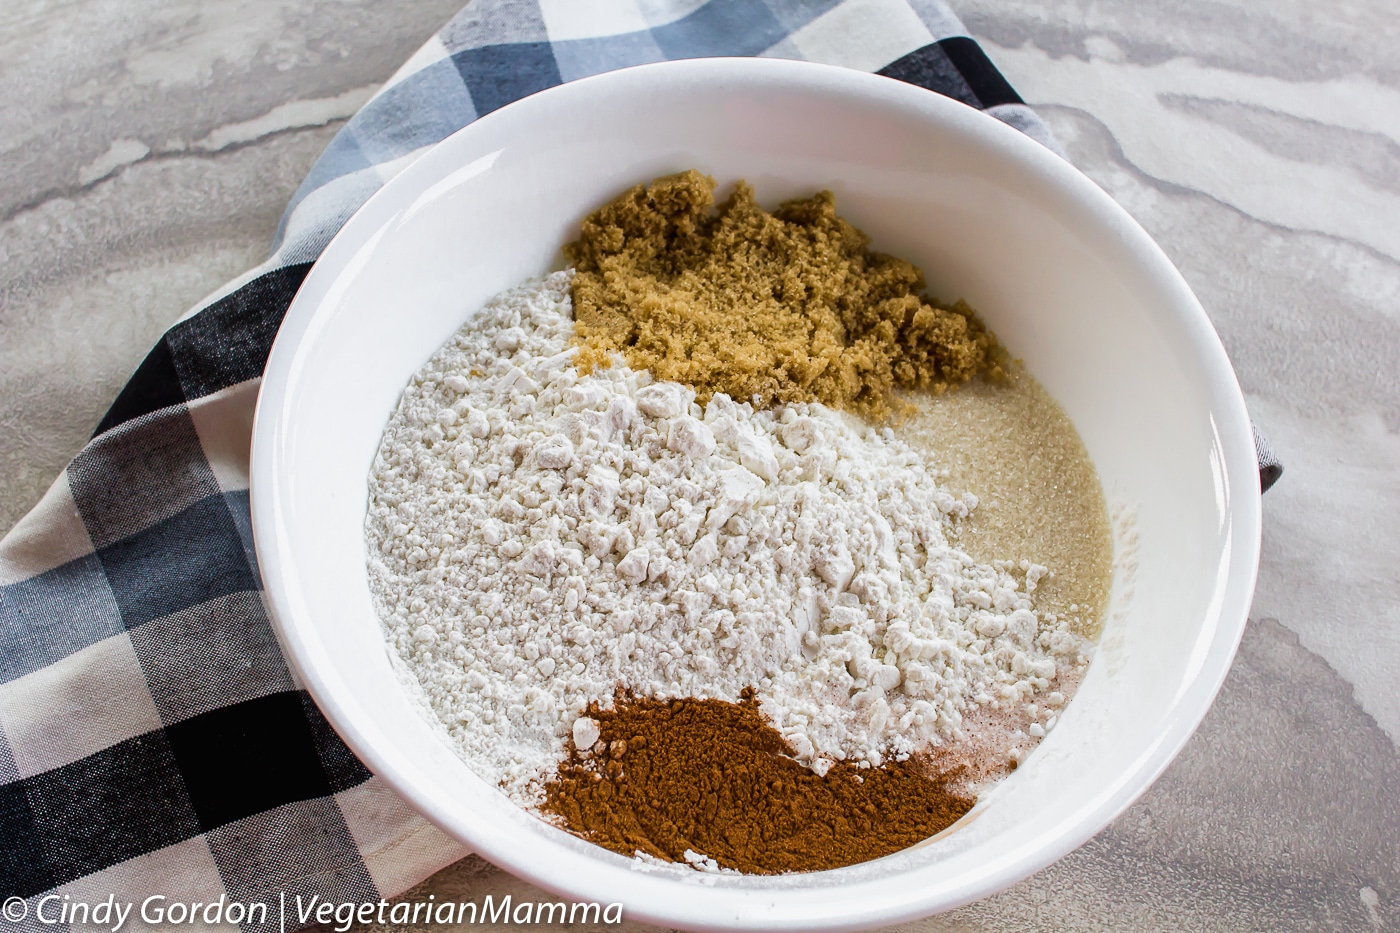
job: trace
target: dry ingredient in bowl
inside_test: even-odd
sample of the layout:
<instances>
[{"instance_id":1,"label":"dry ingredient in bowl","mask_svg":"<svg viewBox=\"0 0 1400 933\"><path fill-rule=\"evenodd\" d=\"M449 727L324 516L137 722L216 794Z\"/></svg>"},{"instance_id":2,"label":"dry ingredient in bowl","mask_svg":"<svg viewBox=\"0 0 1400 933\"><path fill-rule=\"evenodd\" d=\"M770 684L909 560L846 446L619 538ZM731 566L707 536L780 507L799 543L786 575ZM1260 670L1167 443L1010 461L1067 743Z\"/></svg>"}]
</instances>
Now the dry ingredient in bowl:
<instances>
[{"instance_id":1,"label":"dry ingredient in bowl","mask_svg":"<svg viewBox=\"0 0 1400 933\"><path fill-rule=\"evenodd\" d=\"M371 588L400 677L472 769L524 805L610 850L716 870L771 872L829 869L895 852L949 827L1055 725L1082 672L1106 591L1109 555L1101 489L1069 421L963 303L947 307L922 297L922 274L907 262L869 251L866 237L837 215L829 192L764 212L743 183L715 211L712 180L692 171L636 187L592 214L566 253L578 266L498 295L413 377L388 425L371 474L367 536ZM1069 572L1057 581L1039 561L1044 553Z\"/></svg>"},{"instance_id":2,"label":"dry ingredient in bowl","mask_svg":"<svg viewBox=\"0 0 1400 933\"><path fill-rule=\"evenodd\" d=\"M892 434L820 404L797 403L757 410L717 392L702 408L688 387L653 379L621 362L584 376L575 369L569 271L505 292L458 332L413 378L389 424L371 476L367 527L371 587L393 651L465 761L524 805L538 804L571 739L584 748L580 716L590 703L608 700L620 686L642 698L698 697L738 703L748 687L795 759L820 776L837 761L870 767L962 739L965 712L1003 711L1008 731L1020 729L1083 668L1087 644L1058 616L1037 612L1033 595L1046 569L1027 560L979 562L949 543L948 532L977 502L945 491L930 459Z\"/></svg>"},{"instance_id":3,"label":"dry ingredient in bowl","mask_svg":"<svg viewBox=\"0 0 1400 933\"><path fill-rule=\"evenodd\" d=\"M591 841L622 854L642 853L670 861L756 873L821 870L882 857L922 841L955 822L973 806L973 799L948 789L961 774L941 774L936 762L910 759L870 769L842 761L820 777L787 756L782 737L766 722L750 690L735 704L712 700L618 698L610 710L591 705L586 721L597 725L599 752L576 749L547 787L546 811L557 815Z\"/></svg>"},{"instance_id":4,"label":"dry ingredient in bowl","mask_svg":"<svg viewBox=\"0 0 1400 933\"><path fill-rule=\"evenodd\" d=\"M1108 602L1113 572L1112 537L1102 489L1088 453L1066 414L1044 388L1021 367L1012 366L1006 379L993 383L978 380L953 392L914 399L915 412L900 423L896 434L916 448L936 450L944 484L952 490L972 490L979 498L979 507L958 525L957 545L979 560L1031 558L1053 569L1053 577L1042 581L1035 594L1038 609L1066 617L1076 633L1097 639Z\"/></svg>"},{"instance_id":5,"label":"dry ingredient in bowl","mask_svg":"<svg viewBox=\"0 0 1400 933\"><path fill-rule=\"evenodd\" d=\"M612 353L621 353L631 368L694 387L702 404L717 392L764 407L774 403L817 401L881 420L890 414L895 389L942 391L980 375L1002 377L1006 353L963 301L946 307L923 296L923 273L907 261L869 250L867 236L837 215L831 192L787 202L771 214L757 205L752 189L742 181L715 212L713 179L692 170L631 189L584 220L580 238L565 248L578 273L573 289L581 368L610 364Z\"/></svg>"}]
</instances>

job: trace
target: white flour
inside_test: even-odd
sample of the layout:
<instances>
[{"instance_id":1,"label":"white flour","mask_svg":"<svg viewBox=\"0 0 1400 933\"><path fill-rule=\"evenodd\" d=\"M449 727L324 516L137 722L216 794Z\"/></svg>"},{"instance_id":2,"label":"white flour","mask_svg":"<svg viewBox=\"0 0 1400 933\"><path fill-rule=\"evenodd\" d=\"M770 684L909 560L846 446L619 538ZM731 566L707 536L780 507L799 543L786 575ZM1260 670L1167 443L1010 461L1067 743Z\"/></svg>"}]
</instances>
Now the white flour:
<instances>
[{"instance_id":1,"label":"white flour","mask_svg":"<svg viewBox=\"0 0 1400 933\"><path fill-rule=\"evenodd\" d=\"M1054 682L1081 669L1087 645L1061 621L1035 612L1033 591L1045 568L1023 562L980 564L947 542L949 524L977 504L945 492L928 457L862 422L816 404L757 411L720 395L701 411L690 390L617 365L583 378L572 366L570 272L561 272L500 295L432 357L410 383L386 430L371 476L367 537L371 586L389 643L473 770L528 805L564 754L566 735L587 741L597 730L579 715L590 700L610 701L619 685L643 696L738 699L744 687L756 687L763 711L805 762L821 773L836 758L878 763L959 738L965 711L1003 709L1043 719L1063 701Z\"/></svg>"}]
</instances>

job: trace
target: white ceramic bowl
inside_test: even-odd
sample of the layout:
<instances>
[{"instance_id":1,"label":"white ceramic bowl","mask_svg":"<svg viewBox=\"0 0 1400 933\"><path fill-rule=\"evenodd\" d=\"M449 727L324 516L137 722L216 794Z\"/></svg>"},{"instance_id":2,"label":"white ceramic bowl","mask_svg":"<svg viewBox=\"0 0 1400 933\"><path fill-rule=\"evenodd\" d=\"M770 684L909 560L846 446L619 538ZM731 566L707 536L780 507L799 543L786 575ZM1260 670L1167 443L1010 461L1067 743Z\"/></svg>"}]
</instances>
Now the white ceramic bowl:
<instances>
[{"instance_id":1,"label":"white ceramic bowl","mask_svg":"<svg viewBox=\"0 0 1400 933\"><path fill-rule=\"evenodd\" d=\"M330 721L361 758L431 820L491 861L562 896L623 904L631 917L692 929L840 931L897 922L958 906L1012 884L1081 845L1142 793L1183 745L1209 706L1230 664L1250 606L1259 549L1260 499L1251 434L1240 390L1217 336L1183 279L1143 230L1097 186L1039 144L973 109L894 80L830 67L770 60L700 60L640 67L566 84L492 113L444 141L393 179L348 222L312 270L286 317L266 370L253 434L252 501L255 540L270 606L291 660ZM1025 763L950 831L896 855L836 871L770 877L651 871L536 820L470 771L422 720L393 677L367 587L363 538L367 474L388 416L412 372L494 293L553 267L585 214L634 183L692 166L727 182L746 177L765 203L829 187L843 214L872 235L876 246L920 264L935 294L966 298L1070 414L1098 470L1111 506L1131 514L1136 538L1136 578L1116 580L1105 635L1081 688L1057 727Z\"/></svg>"}]
</instances>

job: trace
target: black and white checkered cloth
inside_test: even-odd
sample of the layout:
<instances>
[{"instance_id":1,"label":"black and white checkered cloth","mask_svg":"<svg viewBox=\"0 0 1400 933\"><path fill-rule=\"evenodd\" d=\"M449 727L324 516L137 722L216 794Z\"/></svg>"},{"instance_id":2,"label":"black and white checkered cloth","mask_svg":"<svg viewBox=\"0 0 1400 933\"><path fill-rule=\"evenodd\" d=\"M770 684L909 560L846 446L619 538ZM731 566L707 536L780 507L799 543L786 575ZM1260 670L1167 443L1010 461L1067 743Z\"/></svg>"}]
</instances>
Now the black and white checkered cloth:
<instances>
[{"instance_id":1,"label":"black and white checkered cloth","mask_svg":"<svg viewBox=\"0 0 1400 933\"><path fill-rule=\"evenodd\" d=\"M628 65L715 55L799 58L873 71L930 89L986 111L1051 147L1055 141L939 0L481 0L472 3L422 48L336 136L295 195L284 217L271 258L171 328L138 369L84 448L33 511L0 542L0 900L19 895L32 907L15 929L65 929L36 923L32 906L51 892L94 903L112 893L120 903L159 893L177 901L276 901L281 892L364 902L394 896L466 851L412 811L346 749L288 668L267 619L250 532L247 485L251 420L263 365L284 312L320 250L367 197L428 147L483 114L563 81ZM1266 487L1278 473L1277 461L1260 455Z\"/></svg>"}]
</instances>

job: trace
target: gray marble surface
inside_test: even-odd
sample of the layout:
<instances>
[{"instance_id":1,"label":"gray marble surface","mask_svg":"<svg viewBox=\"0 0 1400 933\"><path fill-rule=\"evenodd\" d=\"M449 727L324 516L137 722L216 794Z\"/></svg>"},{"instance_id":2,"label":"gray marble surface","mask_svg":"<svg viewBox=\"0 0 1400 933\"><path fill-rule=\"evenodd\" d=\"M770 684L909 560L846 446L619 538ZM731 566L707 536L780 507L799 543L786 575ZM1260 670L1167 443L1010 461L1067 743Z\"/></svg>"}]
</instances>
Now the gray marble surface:
<instances>
[{"instance_id":1,"label":"gray marble surface","mask_svg":"<svg viewBox=\"0 0 1400 933\"><path fill-rule=\"evenodd\" d=\"M954 6L1021 93L1046 116L1075 162L1130 210L1174 259L1210 313L1240 374L1252 411L1288 464L1285 479L1266 497L1263 557L1252 622L1221 697L1182 756L1136 805L1082 849L999 896L904 929L933 931L1400 930L1400 334L1400 9L1390 0L1325 5L1299 0L1186 0L1168 5L1121 0L969 0ZM10 0L0 5L0 363L0 528L8 528L39 498L164 328L208 292L262 259L283 204L342 121L457 8L459 0L391 4L357 0ZM427 880L421 891L444 897L527 890L523 884L473 858Z\"/></svg>"}]
</instances>

